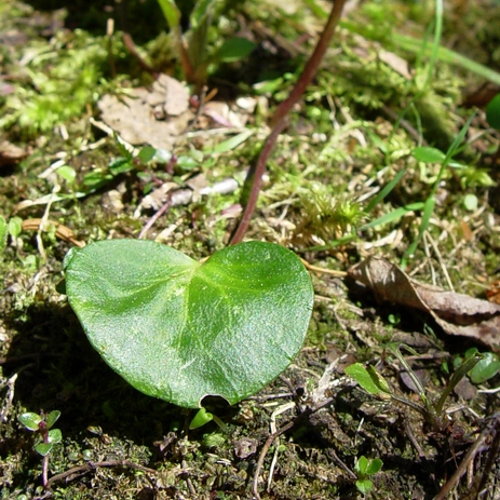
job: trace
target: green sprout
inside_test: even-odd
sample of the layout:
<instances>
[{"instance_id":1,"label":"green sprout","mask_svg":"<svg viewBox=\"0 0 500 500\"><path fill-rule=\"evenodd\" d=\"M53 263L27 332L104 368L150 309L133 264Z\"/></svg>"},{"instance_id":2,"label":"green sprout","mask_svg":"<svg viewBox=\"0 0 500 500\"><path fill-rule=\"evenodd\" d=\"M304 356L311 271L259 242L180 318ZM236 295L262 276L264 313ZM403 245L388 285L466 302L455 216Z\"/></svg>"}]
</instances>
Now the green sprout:
<instances>
[{"instance_id":1,"label":"green sprout","mask_svg":"<svg viewBox=\"0 0 500 500\"><path fill-rule=\"evenodd\" d=\"M416 387L421 403L413 401L395 393L386 380L373 366L366 367L360 363L355 363L345 368L345 373L352 378L368 393L385 400L392 399L416 410L436 429L442 429L445 402L455 387L467 374L477 381L484 381L494 376L500 368L498 358L490 353L479 353L475 350L470 352L456 363L455 370L438 398L434 400L429 397L419 380L401 353L398 347L390 346L391 351L401 363Z\"/></svg>"},{"instance_id":2,"label":"green sprout","mask_svg":"<svg viewBox=\"0 0 500 500\"><path fill-rule=\"evenodd\" d=\"M60 416L62 412L54 410L46 415L42 412L39 414L31 412L25 412L18 417L19 422L28 430L36 433L37 437L35 442L34 449L38 454L42 456L42 483L45 488L48 483L48 471L49 455L55 445L61 443L62 439L62 435L61 430L57 428L52 428Z\"/></svg>"},{"instance_id":3,"label":"green sprout","mask_svg":"<svg viewBox=\"0 0 500 500\"><path fill-rule=\"evenodd\" d=\"M225 62L235 62L247 56L255 49L255 44L246 38L238 37L230 38L217 47L210 51L210 36L215 20L219 18L225 6L225 2L220 0L198 0L191 11L189 17L189 28L186 33L182 33L181 21L182 13L177 3L173 0L157 0L160 6L172 34L178 57L185 77L188 82L194 84L198 90L201 90L207 79L210 65Z\"/></svg>"},{"instance_id":4,"label":"green sprout","mask_svg":"<svg viewBox=\"0 0 500 500\"><path fill-rule=\"evenodd\" d=\"M383 463L381 459L377 458L366 458L363 454L356 462L354 469L358 478L355 482L356 487L361 494L366 495L373 487L373 481L369 478L377 473L381 470Z\"/></svg>"}]
</instances>

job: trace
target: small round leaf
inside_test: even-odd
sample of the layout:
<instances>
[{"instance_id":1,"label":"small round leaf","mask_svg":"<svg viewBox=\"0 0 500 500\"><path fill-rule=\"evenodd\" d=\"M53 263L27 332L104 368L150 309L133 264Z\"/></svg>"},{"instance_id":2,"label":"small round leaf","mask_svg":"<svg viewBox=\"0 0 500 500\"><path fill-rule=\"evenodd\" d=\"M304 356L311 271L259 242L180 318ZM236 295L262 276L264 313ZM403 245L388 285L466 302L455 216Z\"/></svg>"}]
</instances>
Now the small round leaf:
<instances>
[{"instance_id":1,"label":"small round leaf","mask_svg":"<svg viewBox=\"0 0 500 500\"><path fill-rule=\"evenodd\" d=\"M445 154L441 151L435 148L431 147L415 147L412 152L413 157L419 161L426 163L442 163L445 158Z\"/></svg>"},{"instance_id":2,"label":"small round leaf","mask_svg":"<svg viewBox=\"0 0 500 500\"><path fill-rule=\"evenodd\" d=\"M52 451L54 444L55 443L38 443L34 448L37 453L43 457L47 455Z\"/></svg>"},{"instance_id":3,"label":"small round leaf","mask_svg":"<svg viewBox=\"0 0 500 500\"><path fill-rule=\"evenodd\" d=\"M493 97L493 98L488 104L486 108L486 117L489 124L492 128L500 129L500 92Z\"/></svg>"},{"instance_id":4,"label":"small round leaf","mask_svg":"<svg viewBox=\"0 0 500 500\"><path fill-rule=\"evenodd\" d=\"M250 54L256 47L255 43L245 38L239 37L234 37L226 40L219 50L216 57L219 61L226 62L233 62L238 61L244 58Z\"/></svg>"},{"instance_id":5,"label":"small round leaf","mask_svg":"<svg viewBox=\"0 0 500 500\"><path fill-rule=\"evenodd\" d=\"M281 246L262 242L249 242L222 249L202 264L169 247L151 241L123 239L97 242L80 249L72 249L65 259L67 296L91 343L109 365L133 386L146 394L186 407L201 407L202 398L209 395L219 396L233 404L258 391L284 370L302 346L312 310L313 292L309 275L296 255Z\"/></svg>"},{"instance_id":6,"label":"small round leaf","mask_svg":"<svg viewBox=\"0 0 500 500\"><path fill-rule=\"evenodd\" d=\"M48 432L48 442L54 444L60 443L62 440L62 433L60 429L56 428L57 429L53 429Z\"/></svg>"},{"instance_id":7,"label":"small round leaf","mask_svg":"<svg viewBox=\"0 0 500 500\"><path fill-rule=\"evenodd\" d=\"M469 373L472 382L476 384L482 383L494 377L500 370L500 361L497 355L491 352L483 353L481 358Z\"/></svg>"},{"instance_id":8,"label":"small round leaf","mask_svg":"<svg viewBox=\"0 0 500 500\"><path fill-rule=\"evenodd\" d=\"M359 492L365 495L370 492L373 487L373 483L371 480L367 479L360 479L355 481L356 486Z\"/></svg>"},{"instance_id":9,"label":"small round leaf","mask_svg":"<svg viewBox=\"0 0 500 500\"><path fill-rule=\"evenodd\" d=\"M59 418L61 416L61 412L58 410L53 410L45 417L46 425L47 423L47 428L52 428L55 423Z\"/></svg>"},{"instance_id":10,"label":"small round leaf","mask_svg":"<svg viewBox=\"0 0 500 500\"><path fill-rule=\"evenodd\" d=\"M26 412L18 416L18 419L24 427L25 426L28 430L35 431L39 431L39 424L42 420L41 416L35 413L31 412Z\"/></svg>"}]
</instances>

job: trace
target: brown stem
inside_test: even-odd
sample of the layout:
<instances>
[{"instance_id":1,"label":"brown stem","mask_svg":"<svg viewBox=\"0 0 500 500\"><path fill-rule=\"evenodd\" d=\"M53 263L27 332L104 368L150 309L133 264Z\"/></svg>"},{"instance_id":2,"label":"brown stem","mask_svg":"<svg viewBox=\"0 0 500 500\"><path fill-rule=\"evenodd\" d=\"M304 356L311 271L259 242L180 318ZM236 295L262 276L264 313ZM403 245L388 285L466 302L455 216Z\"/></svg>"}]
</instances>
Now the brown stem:
<instances>
[{"instance_id":1,"label":"brown stem","mask_svg":"<svg viewBox=\"0 0 500 500\"><path fill-rule=\"evenodd\" d=\"M240 242L248 228L252 215L255 209L262 183L262 179L268 159L279 135L286 126L286 116L298 101L314 77L330 43L339 20L346 0L335 0L332 6L331 12L316 46L305 66L301 75L287 99L280 104L276 110L271 121L272 129L263 146L252 175L252 183L248 200L237 228L228 243L232 245Z\"/></svg>"},{"instance_id":2,"label":"brown stem","mask_svg":"<svg viewBox=\"0 0 500 500\"><path fill-rule=\"evenodd\" d=\"M42 459L42 484L45 489L47 489L48 481L48 470L49 460L49 456L47 453Z\"/></svg>"},{"instance_id":3,"label":"brown stem","mask_svg":"<svg viewBox=\"0 0 500 500\"><path fill-rule=\"evenodd\" d=\"M156 70L146 61L143 58L140 54L130 34L125 31L122 35L122 39L124 46L133 57L135 57L138 63L143 70L151 74L156 76Z\"/></svg>"},{"instance_id":4,"label":"brown stem","mask_svg":"<svg viewBox=\"0 0 500 500\"><path fill-rule=\"evenodd\" d=\"M177 52L179 55L179 59L181 64L182 70L187 81L196 85L198 91L200 90L200 86L198 81L197 81L195 68L194 68L186 46L182 32L180 27L176 27L174 31L174 36L176 41L177 47Z\"/></svg>"}]
</instances>

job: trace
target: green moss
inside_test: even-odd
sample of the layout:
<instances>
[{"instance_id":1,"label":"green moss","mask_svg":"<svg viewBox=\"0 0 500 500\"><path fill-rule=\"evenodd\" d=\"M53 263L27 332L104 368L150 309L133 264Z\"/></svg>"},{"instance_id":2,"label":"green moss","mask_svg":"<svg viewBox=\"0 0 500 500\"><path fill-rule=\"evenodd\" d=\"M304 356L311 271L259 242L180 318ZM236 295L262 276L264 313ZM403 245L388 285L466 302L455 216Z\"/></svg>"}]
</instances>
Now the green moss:
<instances>
[{"instance_id":1,"label":"green moss","mask_svg":"<svg viewBox=\"0 0 500 500\"><path fill-rule=\"evenodd\" d=\"M82 113L86 105L91 104L95 98L95 92L103 73L103 65L107 59L106 40L92 38L85 32L77 30L71 33L61 32L48 50L46 44L38 42L29 48L34 54L26 68L26 82L18 87L15 93L8 95L4 103L4 114L0 122L1 127L18 127L21 133L31 136L38 132L47 132L55 126Z\"/></svg>"}]
</instances>

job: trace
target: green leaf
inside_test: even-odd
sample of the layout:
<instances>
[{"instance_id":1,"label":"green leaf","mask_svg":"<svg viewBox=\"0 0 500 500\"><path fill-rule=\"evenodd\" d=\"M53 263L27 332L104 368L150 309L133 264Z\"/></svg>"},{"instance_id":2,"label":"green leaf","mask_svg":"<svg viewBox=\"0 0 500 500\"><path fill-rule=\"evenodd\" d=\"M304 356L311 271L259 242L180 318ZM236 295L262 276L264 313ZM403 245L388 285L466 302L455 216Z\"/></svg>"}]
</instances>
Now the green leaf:
<instances>
[{"instance_id":1,"label":"green leaf","mask_svg":"<svg viewBox=\"0 0 500 500\"><path fill-rule=\"evenodd\" d=\"M37 453L43 457L44 457L50 453L54 445L54 443L38 443L34 448Z\"/></svg>"},{"instance_id":2,"label":"green leaf","mask_svg":"<svg viewBox=\"0 0 500 500\"><path fill-rule=\"evenodd\" d=\"M490 126L496 129L500 129L500 92L493 97L493 98L488 104L486 108L486 117L488 122Z\"/></svg>"},{"instance_id":3,"label":"green leaf","mask_svg":"<svg viewBox=\"0 0 500 500\"><path fill-rule=\"evenodd\" d=\"M22 224L23 220L19 217L12 217L9 219L8 226L8 231L10 235L14 238L18 237L22 231Z\"/></svg>"},{"instance_id":4,"label":"green leaf","mask_svg":"<svg viewBox=\"0 0 500 500\"><path fill-rule=\"evenodd\" d=\"M497 355L491 352L481 353L481 358L469 373L470 378L473 383L478 384L483 382L495 376L500 370L500 361Z\"/></svg>"},{"instance_id":5,"label":"green leaf","mask_svg":"<svg viewBox=\"0 0 500 500\"><path fill-rule=\"evenodd\" d=\"M258 391L287 367L302 346L312 310L313 292L309 275L296 255L281 246L262 242L248 242L222 249L202 264L169 247L151 241L125 240L101 241L69 252L65 260L66 286L69 302L79 318L91 343L109 365L133 386L144 393L186 407L201 407L203 396L218 395L233 404Z\"/></svg>"},{"instance_id":6,"label":"green leaf","mask_svg":"<svg viewBox=\"0 0 500 500\"><path fill-rule=\"evenodd\" d=\"M390 387L388 383L381 374L378 373L376 369L372 366L368 366L367 371L371 378L375 384L379 389L381 391L385 393L390 393Z\"/></svg>"},{"instance_id":7,"label":"green leaf","mask_svg":"<svg viewBox=\"0 0 500 500\"><path fill-rule=\"evenodd\" d=\"M380 471L383 465L382 459L376 458L368 458L363 455L362 454L357 461L354 467L356 473L361 477L369 475L373 475Z\"/></svg>"},{"instance_id":8,"label":"green leaf","mask_svg":"<svg viewBox=\"0 0 500 500\"><path fill-rule=\"evenodd\" d=\"M57 175L59 175L62 179L66 180L69 184L72 184L75 180L77 175L75 169L69 166L65 165L63 165L56 170Z\"/></svg>"},{"instance_id":9,"label":"green leaf","mask_svg":"<svg viewBox=\"0 0 500 500\"><path fill-rule=\"evenodd\" d=\"M206 17L213 13L214 8L216 7L220 0L198 0L195 5L190 15L190 24L193 29L201 25L205 21Z\"/></svg>"},{"instance_id":10,"label":"green leaf","mask_svg":"<svg viewBox=\"0 0 500 500\"><path fill-rule=\"evenodd\" d=\"M145 146L139 151L138 156L139 160L143 163L147 163L149 162L155 157L157 153L157 149L151 146Z\"/></svg>"},{"instance_id":11,"label":"green leaf","mask_svg":"<svg viewBox=\"0 0 500 500\"><path fill-rule=\"evenodd\" d=\"M171 30L176 28L180 25L181 14L174 0L157 0L163 12L165 18Z\"/></svg>"},{"instance_id":12,"label":"green leaf","mask_svg":"<svg viewBox=\"0 0 500 500\"><path fill-rule=\"evenodd\" d=\"M256 45L255 43L245 38L239 37L235 37L229 39L225 41L218 51L216 56L216 60L223 62L233 62L238 61L246 57L255 49Z\"/></svg>"},{"instance_id":13,"label":"green leaf","mask_svg":"<svg viewBox=\"0 0 500 500\"><path fill-rule=\"evenodd\" d=\"M224 153L230 151L234 149L247 140L253 133L251 130L246 130L234 136L233 136L226 140L221 142L213 147L209 148L209 151L216 153Z\"/></svg>"},{"instance_id":14,"label":"green leaf","mask_svg":"<svg viewBox=\"0 0 500 500\"><path fill-rule=\"evenodd\" d=\"M31 412L27 412L18 416L18 419L23 426L32 431L39 431L39 424L42 420L41 416L35 413Z\"/></svg>"},{"instance_id":15,"label":"green leaf","mask_svg":"<svg viewBox=\"0 0 500 500\"><path fill-rule=\"evenodd\" d=\"M103 171L97 170L93 172L90 172L83 177L83 185L88 188L92 190L98 189L113 179L113 175Z\"/></svg>"},{"instance_id":16,"label":"green leaf","mask_svg":"<svg viewBox=\"0 0 500 500\"><path fill-rule=\"evenodd\" d=\"M373 487L373 483L371 480L367 479L361 479L355 481L356 488L364 495L366 495Z\"/></svg>"},{"instance_id":17,"label":"green leaf","mask_svg":"<svg viewBox=\"0 0 500 500\"><path fill-rule=\"evenodd\" d=\"M7 243L8 230L8 226L6 221L4 217L0 215L0 253L4 249Z\"/></svg>"},{"instance_id":18,"label":"green leaf","mask_svg":"<svg viewBox=\"0 0 500 500\"><path fill-rule=\"evenodd\" d=\"M366 475L366 470L368 466L368 459L363 455L359 457L359 458L356 462L354 468L355 472L361 476Z\"/></svg>"},{"instance_id":19,"label":"green leaf","mask_svg":"<svg viewBox=\"0 0 500 500\"><path fill-rule=\"evenodd\" d=\"M184 170L190 170L199 167L200 164L199 161L191 156L183 155L182 155L177 158L176 166Z\"/></svg>"},{"instance_id":20,"label":"green leaf","mask_svg":"<svg viewBox=\"0 0 500 500\"><path fill-rule=\"evenodd\" d=\"M345 373L351 377L364 389L371 394L382 395L389 393L389 386L383 377L372 367L369 369L365 368L361 363L355 363L345 368Z\"/></svg>"},{"instance_id":21,"label":"green leaf","mask_svg":"<svg viewBox=\"0 0 500 500\"><path fill-rule=\"evenodd\" d=\"M383 464L382 460L378 458L373 458L375 459L368 459L368 463L364 472L368 475L373 475L379 472L382 468Z\"/></svg>"},{"instance_id":22,"label":"green leaf","mask_svg":"<svg viewBox=\"0 0 500 500\"><path fill-rule=\"evenodd\" d=\"M54 410L48 414L45 418L45 420L49 429L52 428L55 423L59 418L61 414L62 413L58 410Z\"/></svg>"},{"instance_id":23,"label":"green leaf","mask_svg":"<svg viewBox=\"0 0 500 500\"><path fill-rule=\"evenodd\" d=\"M398 208L364 225L359 229L364 230L398 220L400 218L406 214L413 211L417 210L421 210L424 206L424 202L415 202Z\"/></svg>"},{"instance_id":24,"label":"green leaf","mask_svg":"<svg viewBox=\"0 0 500 500\"><path fill-rule=\"evenodd\" d=\"M61 442L62 440L62 434L60 429L56 428L57 429L51 429L48 433L48 439L49 443L56 444Z\"/></svg>"},{"instance_id":25,"label":"green leaf","mask_svg":"<svg viewBox=\"0 0 500 500\"><path fill-rule=\"evenodd\" d=\"M124 157L117 157L110 162L109 166L109 170L112 175L116 176L120 174L129 172L135 168L131 159L132 158Z\"/></svg>"},{"instance_id":26,"label":"green leaf","mask_svg":"<svg viewBox=\"0 0 500 500\"><path fill-rule=\"evenodd\" d=\"M445 160L446 156L443 152L435 148L431 147L416 147L412 152L412 156L417 160L426 163L441 163Z\"/></svg>"},{"instance_id":27,"label":"green leaf","mask_svg":"<svg viewBox=\"0 0 500 500\"><path fill-rule=\"evenodd\" d=\"M477 210L478 206L478 199L476 195L471 193L464 195L463 203L465 208L469 211L473 211Z\"/></svg>"},{"instance_id":28,"label":"green leaf","mask_svg":"<svg viewBox=\"0 0 500 500\"><path fill-rule=\"evenodd\" d=\"M199 428L203 426L214 419L213 413L208 412L203 406L196 414L193 418L189 426L189 429L192 430Z\"/></svg>"}]
</instances>

